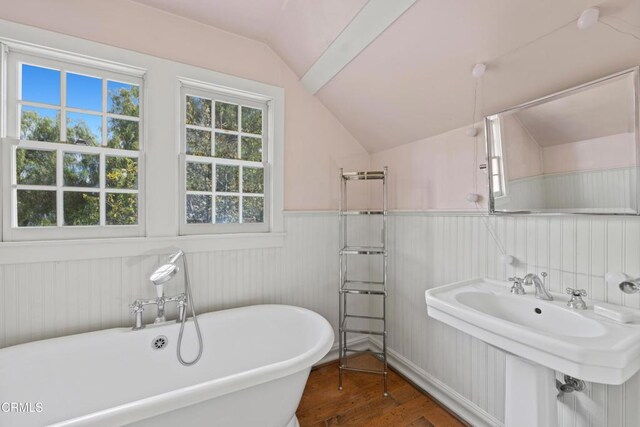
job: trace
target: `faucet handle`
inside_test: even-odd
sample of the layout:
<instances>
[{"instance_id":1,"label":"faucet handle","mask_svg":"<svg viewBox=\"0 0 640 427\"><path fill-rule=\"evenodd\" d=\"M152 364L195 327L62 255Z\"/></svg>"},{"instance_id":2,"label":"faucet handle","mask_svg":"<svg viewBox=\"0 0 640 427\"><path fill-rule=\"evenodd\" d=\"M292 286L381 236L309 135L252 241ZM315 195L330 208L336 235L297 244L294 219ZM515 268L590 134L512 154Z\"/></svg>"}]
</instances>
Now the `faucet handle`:
<instances>
[{"instance_id":1,"label":"faucet handle","mask_svg":"<svg viewBox=\"0 0 640 427\"><path fill-rule=\"evenodd\" d=\"M509 277L508 280L514 284L512 286L509 293L517 295L522 295L526 294L526 293L522 285L523 283L523 279L519 277L515 276L513 277Z\"/></svg>"},{"instance_id":2,"label":"faucet handle","mask_svg":"<svg viewBox=\"0 0 640 427\"><path fill-rule=\"evenodd\" d=\"M136 300L131 304L129 305L130 313L133 314L140 312L144 310L142 301L140 300Z\"/></svg>"},{"instance_id":3,"label":"faucet handle","mask_svg":"<svg viewBox=\"0 0 640 427\"><path fill-rule=\"evenodd\" d=\"M545 273L544 271L540 273L541 278L543 285L545 288L545 290L547 286L546 282L546 279L548 275L546 271Z\"/></svg>"},{"instance_id":4,"label":"faucet handle","mask_svg":"<svg viewBox=\"0 0 640 427\"><path fill-rule=\"evenodd\" d=\"M587 291L584 289L580 289L566 288L566 293L571 295L574 296L587 296Z\"/></svg>"}]
</instances>

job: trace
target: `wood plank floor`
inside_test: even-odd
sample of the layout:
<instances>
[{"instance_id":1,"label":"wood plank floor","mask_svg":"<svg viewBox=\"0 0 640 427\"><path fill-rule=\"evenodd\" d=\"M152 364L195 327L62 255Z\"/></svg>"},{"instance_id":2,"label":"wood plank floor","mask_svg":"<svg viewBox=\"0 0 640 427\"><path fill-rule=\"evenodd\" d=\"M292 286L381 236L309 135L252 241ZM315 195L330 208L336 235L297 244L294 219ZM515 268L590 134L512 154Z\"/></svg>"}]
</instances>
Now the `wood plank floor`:
<instances>
[{"instance_id":1,"label":"wood plank floor","mask_svg":"<svg viewBox=\"0 0 640 427\"><path fill-rule=\"evenodd\" d=\"M346 372L343 377L343 390L338 392L338 361L313 369L303 395L297 414L301 427L353 426L380 427L456 427L465 425L445 409L400 376L391 370L388 375L388 386L389 396L383 397L383 381L380 375ZM379 362L372 355L361 355L354 359L350 366L368 367Z\"/></svg>"}]
</instances>

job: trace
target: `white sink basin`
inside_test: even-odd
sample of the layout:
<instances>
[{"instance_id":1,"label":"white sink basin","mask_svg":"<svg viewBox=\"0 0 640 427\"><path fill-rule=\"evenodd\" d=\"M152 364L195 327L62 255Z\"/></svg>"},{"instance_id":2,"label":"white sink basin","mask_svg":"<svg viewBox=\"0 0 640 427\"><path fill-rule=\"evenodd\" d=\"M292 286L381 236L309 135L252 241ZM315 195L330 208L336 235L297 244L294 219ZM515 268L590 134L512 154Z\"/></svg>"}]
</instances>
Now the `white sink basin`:
<instances>
[{"instance_id":1,"label":"white sink basin","mask_svg":"<svg viewBox=\"0 0 640 427\"><path fill-rule=\"evenodd\" d=\"M510 294L505 295L488 292L467 291L469 292L460 292L455 295L455 299L460 303L468 307L516 324L550 334L563 335L569 337L597 337L606 334L607 330L599 321L584 316L580 313L552 304L533 299L531 297L517 298Z\"/></svg>"},{"instance_id":2,"label":"white sink basin","mask_svg":"<svg viewBox=\"0 0 640 427\"><path fill-rule=\"evenodd\" d=\"M426 291L426 300L430 316L507 352L551 369L586 381L617 385L623 383L640 369L640 311L638 311L638 320L633 323L623 324L601 317L593 312L593 301L587 300L589 308L585 310L573 310L565 306L569 296L553 294L555 301L536 300L532 287L527 289L527 295L514 295L510 293L510 283L485 279L475 279L446 285Z\"/></svg>"}]
</instances>

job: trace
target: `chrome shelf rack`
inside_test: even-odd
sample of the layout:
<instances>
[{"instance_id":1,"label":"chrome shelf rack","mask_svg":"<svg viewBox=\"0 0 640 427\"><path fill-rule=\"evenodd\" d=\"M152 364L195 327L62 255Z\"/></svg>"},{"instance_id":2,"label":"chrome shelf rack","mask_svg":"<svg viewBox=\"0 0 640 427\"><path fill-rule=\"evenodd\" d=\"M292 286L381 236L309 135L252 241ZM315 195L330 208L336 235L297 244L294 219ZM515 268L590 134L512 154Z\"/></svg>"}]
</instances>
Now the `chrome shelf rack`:
<instances>
[{"instance_id":1,"label":"chrome shelf rack","mask_svg":"<svg viewBox=\"0 0 640 427\"><path fill-rule=\"evenodd\" d=\"M342 390L343 382L343 371L350 371L383 375L384 384L384 395L388 396L387 385L388 368L387 363L387 323L386 319L387 287L387 185L388 169L386 166L383 170L373 171L347 172L340 169L341 188L339 206L340 231L339 272L339 390ZM382 185L382 210L347 210L347 183L356 180L379 180ZM347 241L347 229L349 216L382 216L382 238L381 246L350 246ZM363 256L382 257L382 277L378 280L371 281L351 280L348 273L349 259L353 256ZM348 295L363 295L382 299L382 316L371 316L353 313L348 308ZM375 335L381 337L382 343L382 352L350 349L347 343L347 334L358 334ZM360 353L369 353L377 357L382 363L382 370L360 368L347 365L348 356ZM358 321L368 323L364 326L351 324ZM378 328L372 327L373 322L377 323Z\"/></svg>"}]
</instances>

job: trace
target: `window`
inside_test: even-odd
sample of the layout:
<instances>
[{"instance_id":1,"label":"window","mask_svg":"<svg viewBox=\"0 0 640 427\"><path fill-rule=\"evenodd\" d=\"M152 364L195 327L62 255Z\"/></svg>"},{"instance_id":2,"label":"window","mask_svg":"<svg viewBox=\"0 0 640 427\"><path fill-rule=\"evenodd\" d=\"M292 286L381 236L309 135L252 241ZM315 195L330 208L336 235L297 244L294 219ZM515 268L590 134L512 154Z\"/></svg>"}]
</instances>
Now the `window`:
<instances>
[{"instance_id":1,"label":"window","mask_svg":"<svg viewBox=\"0 0 640 427\"><path fill-rule=\"evenodd\" d=\"M136 236L142 233L141 167L141 98L142 81L140 77L10 51L8 65L8 110L7 135L12 139L3 152L3 164L11 170L10 191L5 191L4 201L10 208L10 215L5 220L5 240L17 240L119 236Z\"/></svg>"},{"instance_id":2,"label":"window","mask_svg":"<svg viewBox=\"0 0 640 427\"><path fill-rule=\"evenodd\" d=\"M269 167L267 152L268 143L267 138L268 107L267 102L235 95L185 86L182 90L182 186L181 233L188 234L226 232L263 232L269 230Z\"/></svg>"},{"instance_id":3,"label":"window","mask_svg":"<svg viewBox=\"0 0 640 427\"><path fill-rule=\"evenodd\" d=\"M504 179L503 150L502 151L501 137L502 137L500 120L497 117L491 120L491 138L493 146L492 151L492 157L490 158L491 166L489 170L491 174L490 178L492 186L493 196L496 197L502 197L506 195Z\"/></svg>"}]
</instances>

